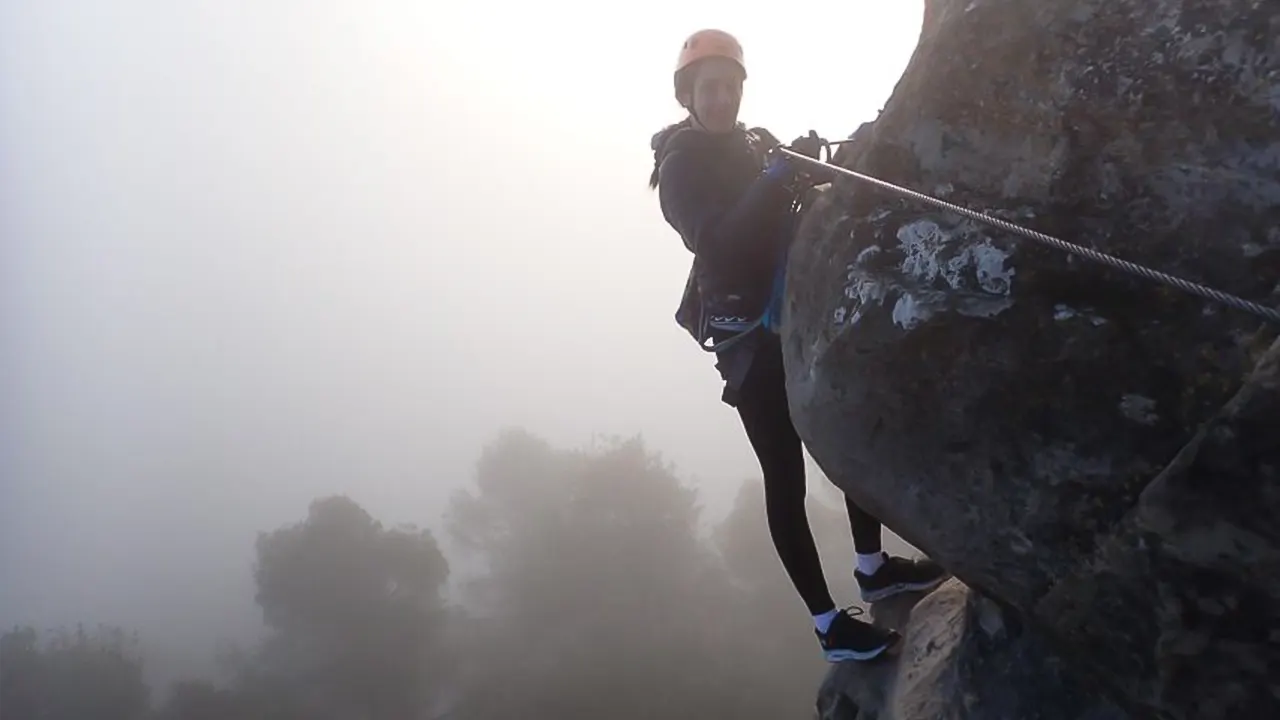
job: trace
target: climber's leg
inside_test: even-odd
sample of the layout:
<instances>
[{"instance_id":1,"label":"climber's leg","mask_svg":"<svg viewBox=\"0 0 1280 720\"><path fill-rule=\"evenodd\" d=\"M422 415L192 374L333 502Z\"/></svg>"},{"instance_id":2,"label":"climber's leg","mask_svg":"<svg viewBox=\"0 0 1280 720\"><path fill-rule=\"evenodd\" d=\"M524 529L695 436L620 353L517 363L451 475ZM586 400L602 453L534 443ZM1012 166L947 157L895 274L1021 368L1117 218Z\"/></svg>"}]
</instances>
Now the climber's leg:
<instances>
[{"instance_id":1,"label":"climber's leg","mask_svg":"<svg viewBox=\"0 0 1280 720\"><path fill-rule=\"evenodd\" d=\"M889 555L882 550L881 541L882 525L876 518L858 506L846 495L846 505L853 535L857 564L854 574L863 602L875 602L903 592L931 590L945 580L947 576L942 567L927 558L913 560Z\"/></svg>"},{"instance_id":2,"label":"climber's leg","mask_svg":"<svg viewBox=\"0 0 1280 720\"><path fill-rule=\"evenodd\" d=\"M873 659L893 645L899 637L895 632L860 621L847 611L837 610L829 591L808 521L805 505L805 469L802 444L789 415L780 347L773 343L760 350L743 384L736 406L761 467L764 481L766 512L771 537L784 568L813 617L816 633L826 659L832 662Z\"/></svg>"},{"instance_id":3,"label":"climber's leg","mask_svg":"<svg viewBox=\"0 0 1280 720\"><path fill-rule=\"evenodd\" d=\"M940 566L928 559L909 560L901 557L891 557L882 550L882 523L846 496L845 502L850 521L857 563L854 575L864 602L875 602L902 592L930 590L946 579L946 573Z\"/></svg>"},{"instance_id":4,"label":"climber's leg","mask_svg":"<svg viewBox=\"0 0 1280 720\"><path fill-rule=\"evenodd\" d=\"M759 350L741 390L737 410L760 465L763 477L767 520L772 540L784 568L811 614L818 618L835 609L808 522L805 505L806 483L802 444L790 419L780 358L774 357L771 346Z\"/></svg>"},{"instance_id":5,"label":"climber's leg","mask_svg":"<svg viewBox=\"0 0 1280 720\"><path fill-rule=\"evenodd\" d=\"M855 551L858 556L859 569L868 573L873 573L878 569L882 550L881 538L882 526L879 520L853 502L846 494L845 503L850 523Z\"/></svg>"}]
</instances>

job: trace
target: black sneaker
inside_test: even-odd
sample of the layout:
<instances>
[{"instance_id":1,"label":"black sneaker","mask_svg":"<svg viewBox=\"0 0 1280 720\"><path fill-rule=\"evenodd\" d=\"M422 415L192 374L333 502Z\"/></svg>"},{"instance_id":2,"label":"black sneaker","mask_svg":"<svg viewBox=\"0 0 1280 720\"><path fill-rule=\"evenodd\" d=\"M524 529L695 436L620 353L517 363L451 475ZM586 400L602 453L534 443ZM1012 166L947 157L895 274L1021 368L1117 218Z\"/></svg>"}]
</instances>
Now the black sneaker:
<instances>
[{"instance_id":1,"label":"black sneaker","mask_svg":"<svg viewBox=\"0 0 1280 720\"><path fill-rule=\"evenodd\" d=\"M886 552L884 564L873 574L868 576L856 570L854 574L863 602L875 602L903 592L915 592L931 590L947 579L948 575L942 567L933 561L924 558L913 560L895 556L891 557Z\"/></svg>"},{"instance_id":2,"label":"black sneaker","mask_svg":"<svg viewBox=\"0 0 1280 720\"><path fill-rule=\"evenodd\" d=\"M900 639L900 635L891 629L883 628L855 619L854 615L862 614L862 608L853 608L839 611L825 634L814 629L822 647L826 660L830 662L859 661L871 660L889 649Z\"/></svg>"}]
</instances>

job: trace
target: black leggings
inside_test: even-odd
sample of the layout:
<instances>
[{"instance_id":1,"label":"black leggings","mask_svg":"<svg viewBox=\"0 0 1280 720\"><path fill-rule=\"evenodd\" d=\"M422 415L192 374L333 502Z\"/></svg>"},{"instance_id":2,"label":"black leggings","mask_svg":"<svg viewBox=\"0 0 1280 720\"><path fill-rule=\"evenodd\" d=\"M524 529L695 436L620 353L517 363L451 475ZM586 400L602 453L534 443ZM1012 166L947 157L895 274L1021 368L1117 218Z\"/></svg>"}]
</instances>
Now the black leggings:
<instances>
[{"instance_id":1,"label":"black leggings","mask_svg":"<svg viewBox=\"0 0 1280 720\"><path fill-rule=\"evenodd\" d=\"M835 607L826 582L808 520L805 506L806 488L805 466L801 442L790 416L780 344L771 338L757 354L739 392L736 407L762 470L767 518L771 537L783 566L812 615L819 615ZM846 503L856 553L869 554L881 551L881 522L855 505L846 495Z\"/></svg>"}]
</instances>

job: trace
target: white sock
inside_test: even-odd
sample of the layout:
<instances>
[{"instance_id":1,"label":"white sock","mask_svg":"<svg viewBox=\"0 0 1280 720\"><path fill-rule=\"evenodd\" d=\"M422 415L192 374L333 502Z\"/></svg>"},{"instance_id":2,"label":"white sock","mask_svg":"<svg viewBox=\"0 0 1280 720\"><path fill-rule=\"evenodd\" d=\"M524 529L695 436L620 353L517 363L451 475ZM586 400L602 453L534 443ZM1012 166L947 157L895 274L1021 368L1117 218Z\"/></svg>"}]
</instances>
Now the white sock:
<instances>
[{"instance_id":1,"label":"white sock","mask_svg":"<svg viewBox=\"0 0 1280 720\"><path fill-rule=\"evenodd\" d=\"M819 632L824 634L828 632L833 621L839 613L839 609L833 609L825 613L813 616L815 626Z\"/></svg>"},{"instance_id":2,"label":"white sock","mask_svg":"<svg viewBox=\"0 0 1280 720\"><path fill-rule=\"evenodd\" d=\"M857 568L863 575L874 575L884 563L884 556L882 552L870 554L856 554L857 564Z\"/></svg>"}]
</instances>

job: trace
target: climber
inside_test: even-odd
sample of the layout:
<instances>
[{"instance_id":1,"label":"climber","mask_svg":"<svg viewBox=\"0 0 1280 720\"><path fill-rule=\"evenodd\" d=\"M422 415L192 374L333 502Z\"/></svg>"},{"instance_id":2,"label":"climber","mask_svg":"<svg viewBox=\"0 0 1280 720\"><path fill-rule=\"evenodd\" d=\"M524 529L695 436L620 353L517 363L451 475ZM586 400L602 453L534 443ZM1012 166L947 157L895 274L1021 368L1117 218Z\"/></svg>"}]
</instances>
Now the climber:
<instances>
[{"instance_id":1,"label":"climber","mask_svg":"<svg viewBox=\"0 0 1280 720\"><path fill-rule=\"evenodd\" d=\"M800 194L824 178L792 166L782 154L771 151L779 142L763 128L748 129L737 120L746 72L741 46L733 36L720 30L701 30L691 35L681 48L674 76L675 96L688 117L657 132L651 142L655 163L649 186L658 190L661 211L694 257L676 320L702 345L712 340L724 389L721 399L737 411L763 473L768 527L780 561L812 616L818 641L828 661L870 660L896 644L898 633L862 621L834 605L805 513L806 478L802 444L790 417L777 319L781 270L793 230L793 205ZM845 498L858 565L853 573L863 601L873 602L901 592L929 590L941 583L947 575L935 562L890 556L881 549L881 522ZM792 150L817 158L821 141L814 133L793 142Z\"/></svg>"}]
</instances>

